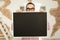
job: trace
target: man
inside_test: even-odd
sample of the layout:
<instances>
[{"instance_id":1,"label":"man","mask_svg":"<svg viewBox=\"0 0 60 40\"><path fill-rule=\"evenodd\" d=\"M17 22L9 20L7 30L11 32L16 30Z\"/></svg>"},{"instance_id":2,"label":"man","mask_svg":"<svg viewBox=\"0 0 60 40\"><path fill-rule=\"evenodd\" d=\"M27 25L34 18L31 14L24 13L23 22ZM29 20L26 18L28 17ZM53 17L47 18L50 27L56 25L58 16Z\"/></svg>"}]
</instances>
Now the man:
<instances>
[{"instance_id":1,"label":"man","mask_svg":"<svg viewBox=\"0 0 60 40\"><path fill-rule=\"evenodd\" d=\"M28 4L27 2L26 8L26 12L34 12L35 10L35 5L33 3L29 2ZM39 37L22 37L22 40L39 40ZM21 10L17 10L17 12L24 12Z\"/></svg>"}]
</instances>

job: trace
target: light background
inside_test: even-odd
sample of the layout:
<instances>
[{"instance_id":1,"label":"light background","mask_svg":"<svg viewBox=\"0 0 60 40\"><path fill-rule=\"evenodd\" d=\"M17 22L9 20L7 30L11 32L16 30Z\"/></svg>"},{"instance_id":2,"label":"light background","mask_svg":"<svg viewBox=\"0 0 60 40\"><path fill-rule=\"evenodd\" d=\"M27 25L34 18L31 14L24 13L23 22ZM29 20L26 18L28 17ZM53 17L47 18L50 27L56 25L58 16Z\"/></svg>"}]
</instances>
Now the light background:
<instances>
[{"instance_id":1,"label":"light background","mask_svg":"<svg viewBox=\"0 0 60 40\"><path fill-rule=\"evenodd\" d=\"M34 3L36 7L35 8L36 10L34 11L39 11L40 7L41 6L45 6L46 7L47 17L47 22L51 23L50 24L50 30L47 30L47 37L50 37L51 32L54 24L55 24L55 17L49 14L51 13L49 12L51 8L57 8L58 6L58 5L56 1L48 0L33 0L32 2ZM17 9L20 9L20 6L24 6L25 8L25 5L29 2L26 0L11 0L11 4L6 8L9 9L12 13L12 15L14 11L15 13ZM60 36L60 30L58 30L55 35L54 37L55 37L59 38ZM7 22L10 26L11 24L10 25L11 21L9 24L4 18L5 22ZM0 6L3 5L0 1Z\"/></svg>"}]
</instances>

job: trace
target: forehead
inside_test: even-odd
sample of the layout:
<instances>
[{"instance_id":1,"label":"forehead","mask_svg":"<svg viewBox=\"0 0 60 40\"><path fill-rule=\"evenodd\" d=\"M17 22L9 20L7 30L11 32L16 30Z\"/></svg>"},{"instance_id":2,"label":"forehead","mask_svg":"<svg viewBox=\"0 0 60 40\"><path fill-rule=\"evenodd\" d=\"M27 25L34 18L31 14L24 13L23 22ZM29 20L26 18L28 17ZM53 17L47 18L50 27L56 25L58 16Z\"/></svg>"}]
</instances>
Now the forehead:
<instances>
[{"instance_id":1,"label":"forehead","mask_svg":"<svg viewBox=\"0 0 60 40\"><path fill-rule=\"evenodd\" d=\"M28 3L27 7L31 8L35 6L33 4L29 4Z\"/></svg>"}]
</instances>

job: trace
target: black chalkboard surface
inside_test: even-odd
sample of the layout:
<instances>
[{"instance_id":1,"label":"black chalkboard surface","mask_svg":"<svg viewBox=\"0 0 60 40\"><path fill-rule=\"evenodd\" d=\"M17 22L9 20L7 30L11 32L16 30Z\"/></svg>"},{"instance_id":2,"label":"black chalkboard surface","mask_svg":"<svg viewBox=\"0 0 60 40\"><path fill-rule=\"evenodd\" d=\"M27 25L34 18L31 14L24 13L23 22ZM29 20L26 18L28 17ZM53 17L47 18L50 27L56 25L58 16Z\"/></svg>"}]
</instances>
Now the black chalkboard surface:
<instances>
[{"instance_id":1,"label":"black chalkboard surface","mask_svg":"<svg viewBox=\"0 0 60 40\"><path fill-rule=\"evenodd\" d=\"M14 37L18 37L27 36L47 36L47 13L45 12L15 12L13 15L14 28Z\"/></svg>"}]
</instances>

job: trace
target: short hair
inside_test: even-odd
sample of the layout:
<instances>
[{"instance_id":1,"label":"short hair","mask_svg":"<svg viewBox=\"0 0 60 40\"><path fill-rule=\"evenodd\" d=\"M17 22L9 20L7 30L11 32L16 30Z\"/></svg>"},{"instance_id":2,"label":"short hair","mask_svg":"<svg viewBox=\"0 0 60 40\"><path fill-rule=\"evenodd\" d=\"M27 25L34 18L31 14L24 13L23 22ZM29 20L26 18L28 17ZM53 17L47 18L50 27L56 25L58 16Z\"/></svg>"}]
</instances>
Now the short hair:
<instances>
[{"instance_id":1,"label":"short hair","mask_svg":"<svg viewBox=\"0 0 60 40\"><path fill-rule=\"evenodd\" d=\"M26 9L28 5L31 4L35 7L35 5L31 2L29 2L28 4L27 2Z\"/></svg>"}]
</instances>

